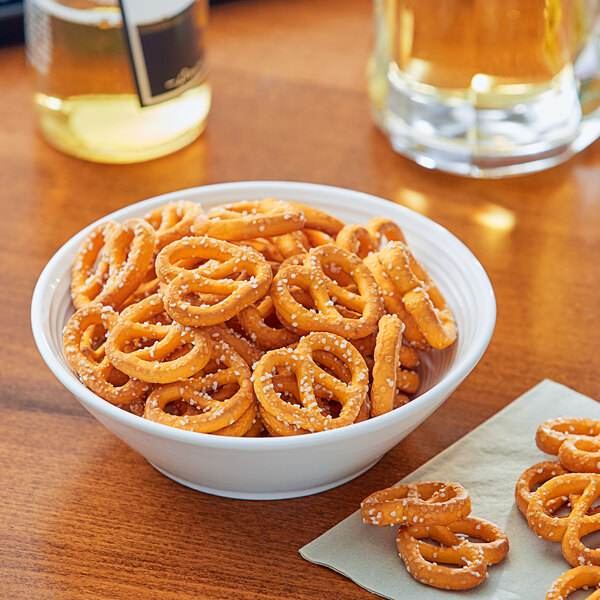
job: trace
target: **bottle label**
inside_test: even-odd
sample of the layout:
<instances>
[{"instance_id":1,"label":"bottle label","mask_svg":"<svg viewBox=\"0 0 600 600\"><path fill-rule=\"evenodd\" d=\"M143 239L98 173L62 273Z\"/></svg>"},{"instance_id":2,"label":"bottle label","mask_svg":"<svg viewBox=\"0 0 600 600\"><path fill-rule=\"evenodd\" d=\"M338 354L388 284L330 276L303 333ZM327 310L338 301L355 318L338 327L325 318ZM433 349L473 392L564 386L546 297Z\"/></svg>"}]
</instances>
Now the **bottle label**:
<instances>
[{"instance_id":1,"label":"bottle label","mask_svg":"<svg viewBox=\"0 0 600 600\"><path fill-rule=\"evenodd\" d=\"M201 5L204 0L119 0L123 18L123 27L129 52L132 69L141 106L147 106L159 103L175 97L202 81L206 77L203 37L203 32L198 14L203 9Z\"/></svg>"}]
</instances>

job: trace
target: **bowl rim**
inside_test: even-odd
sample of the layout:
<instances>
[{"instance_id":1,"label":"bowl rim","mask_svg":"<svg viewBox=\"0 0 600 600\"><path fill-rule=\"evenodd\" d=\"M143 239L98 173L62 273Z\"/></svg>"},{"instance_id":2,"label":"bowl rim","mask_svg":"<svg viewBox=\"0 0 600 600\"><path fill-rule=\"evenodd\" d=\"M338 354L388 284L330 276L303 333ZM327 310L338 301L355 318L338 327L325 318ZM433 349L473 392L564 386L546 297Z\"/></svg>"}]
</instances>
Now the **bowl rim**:
<instances>
[{"instance_id":1,"label":"bowl rim","mask_svg":"<svg viewBox=\"0 0 600 600\"><path fill-rule=\"evenodd\" d=\"M193 445L208 446L216 449L265 451L301 448L367 436L389 428L395 421L408 420L426 410L427 405L437 409L435 403L438 398L448 396L476 366L489 345L496 322L496 300L490 280L483 267L468 247L451 232L436 222L406 207L373 195L347 188L311 183L288 181L239 181L200 186L173 191L133 203L102 217L81 230L61 246L44 267L35 286L31 303L31 323L34 340L45 363L59 381L91 412L98 412L123 425L162 438ZM109 403L91 391L68 369L55 356L44 333L45 295L59 284L55 273L63 264L67 255L74 251L90 231L98 224L109 219L122 220L134 213L141 215L153 207L174 201L196 199L201 203L204 196L226 195L237 191L243 200L245 195L260 197L274 196L292 200L292 196L308 201L321 197L341 206L349 200L366 203L386 211L410 214L410 219L434 231L460 250L468 261L470 270L475 272L482 290L481 301L485 311L485 320L478 323L476 337L459 362L451 364L449 370L437 384L407 404L384 415L345 427L298 436L254 438L222 436L183 430L144 419Z\"/></svg>"}]
</instances>

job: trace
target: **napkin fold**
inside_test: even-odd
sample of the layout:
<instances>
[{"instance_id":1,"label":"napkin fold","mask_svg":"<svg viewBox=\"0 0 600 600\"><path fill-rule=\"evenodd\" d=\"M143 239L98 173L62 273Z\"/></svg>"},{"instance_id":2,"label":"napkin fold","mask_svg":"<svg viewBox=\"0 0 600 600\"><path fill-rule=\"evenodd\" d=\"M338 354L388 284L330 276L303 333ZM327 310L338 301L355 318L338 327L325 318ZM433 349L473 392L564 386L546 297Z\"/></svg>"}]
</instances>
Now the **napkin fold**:
<instances>
[{"instance_id":1,"label":"napkin fold","mask_svg":"<svg viewBox=\"0 0 600 600\"><path fill-rule=\"evenodd\" d=\"M529 528L514 501L515 485L521 473L531 465L546 460L557 460L539 451L535 443L535 431L543 420L562 416L600 418L600 403L565 386L549 380L544 380L484 423L405 478L401 482L442 480L461 483L471 494L472 514L494 522L504 530L510 541L510 553L502 563L488 567L488 579L473 590L457 592L443 591L418 583L408 573L398 554L395 542L396 527L379 527L363 524L359 510L301 549L300 554L307 560L333 569L374 594L393 600L416 598L420 600L476 597L481 600L521 600L525 598L543 598L551 584L559 575L571 568L562 556L559 544L539 539ZM368 490L366 495L377 490Z\"/></svg>"}]
</instances>

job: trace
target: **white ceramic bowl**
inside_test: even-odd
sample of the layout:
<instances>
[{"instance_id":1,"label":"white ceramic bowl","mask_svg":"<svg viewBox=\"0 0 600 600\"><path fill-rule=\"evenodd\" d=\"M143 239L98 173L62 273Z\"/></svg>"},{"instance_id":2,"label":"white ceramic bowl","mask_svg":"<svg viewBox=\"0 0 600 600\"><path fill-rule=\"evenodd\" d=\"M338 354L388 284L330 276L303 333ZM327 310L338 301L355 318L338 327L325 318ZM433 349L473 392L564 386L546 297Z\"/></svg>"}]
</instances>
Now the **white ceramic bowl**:
<instances>
[{"instance_id":1,"label":"white ceramic bowl","mask_svg":"<svg viewBox=\"0 0 600 600\"><path fill-rule=\"evenodd\" d=\"M459 333L458 341L449 349L423 356L421 369L422 381L418 396L410 403L382 416L344 428L301 436L274 438L235 438L184 431L146 420L119 409L95 395L80 382L68 366L62 351L62 330L73 310L69 293L70 267L77 248L94 224L77 234L58 251L41 274L33 294L31 315L34 337L42 357L60 382L103 424L165 475L189 487L217 495L248 499L281 499L316 493L344 483L367 470L442 404L480 360L491 338L495 322L496 308L493 290L484 269L468 249L446 229L409 209L363 193L319 185L288 182L240 182L214 185L179 191L150 199L127 207L105 217L119 221L144 214L158 205L175 200L194 200L206 207L239 200L272 197L298 201L329 211L347 223L364 223L374 216L386 216L400 224L413 251L439 286L456 317Z\"/></svg>"}]
</instances>

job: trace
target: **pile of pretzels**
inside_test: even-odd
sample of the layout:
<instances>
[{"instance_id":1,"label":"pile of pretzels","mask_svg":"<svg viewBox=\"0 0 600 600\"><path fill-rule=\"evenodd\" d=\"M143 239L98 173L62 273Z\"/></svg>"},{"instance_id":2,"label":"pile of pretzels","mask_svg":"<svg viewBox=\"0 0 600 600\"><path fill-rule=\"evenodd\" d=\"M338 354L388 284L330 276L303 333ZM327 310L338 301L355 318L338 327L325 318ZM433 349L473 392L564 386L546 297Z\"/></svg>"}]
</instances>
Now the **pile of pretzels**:
<instances>
[{"instance_id":1,"label":"pile of pretzels","mask_svg":"<svg viewBox=\"0 0 600 600\"><path fill-rule=\"evenodd\" d=\"M72 266L71 295L75 310L63 333L65 357L85 385L108 402L161 424L201 433L237 436L289 436L334 429L387 413L411 400L419 386L419 353L447 348L458 338L454 316L436 285L410 251L399 225L385 218L374 218L365 225L347 225L329 213L297 203L268 198L219 206L206 212L195 202L170 203L123 223L107 221L94 228L82 243Z\"/></svg>"},{"instance_id":2,"label":"pile of pretzels","mask_svg":"<svg viewBox=\"0 0 600 600\"><path fill-rule=\"evenodd\" d=\"M587 546L582 540L584 536L600 530L600 446L600 421L588 418L560 417L544 421L538 428L536 434L536 443L539 449L548 454L557 456L558 461L546 461L536 464L524 471L518 480L515 490L516 503L532 530L542 539L561 544L562 553L567 562L574 568L562 575L553 583L546 596L547 600L563 600L576 590L600 585L600 549ZM600 591L596 591L590 598L600 598Z\"/></svg>"},{"instance_id":3,"label":"pile of pretzels","mask_svg":"<svg viewBox=\"0 0 600 600\"><path fill-rule=\"evenodd\" d=\"M509 550L509 541L502 529L490 521L471 515L471 499L467 490L460 484L435 481L403 483L375 492L362 501L360 510L363 523L379 526L398 526L396 541L398 552L409 573L420 583L441 589L452 590L464 590L476 587L484 582L487 576L488 565L497 564L505 558Z\"/></svg>"}]
</instances>

